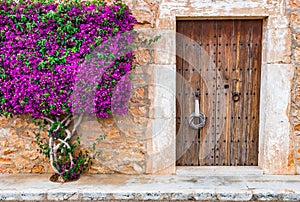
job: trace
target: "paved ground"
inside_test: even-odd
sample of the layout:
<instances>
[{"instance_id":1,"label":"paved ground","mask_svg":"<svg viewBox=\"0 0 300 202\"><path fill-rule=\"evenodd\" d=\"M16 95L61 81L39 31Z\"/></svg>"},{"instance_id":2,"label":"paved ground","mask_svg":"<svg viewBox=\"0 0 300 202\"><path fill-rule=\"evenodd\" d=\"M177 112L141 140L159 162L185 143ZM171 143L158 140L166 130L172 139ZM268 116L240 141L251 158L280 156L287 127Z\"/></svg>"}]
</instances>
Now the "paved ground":
<instances>
[{"instance_id":1,"label":"paved ground","mask_svg":"<svg viewBox=\"0 0 300 202\"><path fill-rule=\"evenodd\" d=\"M263 201L267 200L288 201L300 201L300 175L296 176L268 176L264 175L250 176L202 176L166 175L142 175L138 176L122 175L82 175L80 179L75 182L62 184L50 182L49 179L50 175L0 175L0 200L22 201L23 200L33 201L42 200L72 200L76 201L99 200L206 200L210 201L214 200L233 201Z\"/></svg>"}]
</instances>

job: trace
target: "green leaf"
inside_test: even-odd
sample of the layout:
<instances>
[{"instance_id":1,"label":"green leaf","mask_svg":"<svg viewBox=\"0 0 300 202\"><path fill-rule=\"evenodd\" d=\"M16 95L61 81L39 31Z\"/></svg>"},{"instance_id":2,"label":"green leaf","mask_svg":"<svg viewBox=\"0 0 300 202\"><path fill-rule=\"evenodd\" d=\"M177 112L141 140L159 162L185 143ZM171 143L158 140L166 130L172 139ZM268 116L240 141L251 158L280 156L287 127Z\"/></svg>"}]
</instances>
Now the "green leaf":
<instances>
[{"instance_id":1,"label":"green leaf","mask_svg":"<svg viewBox=\"0 0 300 202\"><path fill-rule=\"evenodd\" d=\"M44 95L42 96L47 97L51 94L47 92L47 93L42 94Z\"/></svg>"},{"instance_id":2,"label":"green leaf","mask_svg":"<svg viewBox=\"0 0 300 202\"><path fill-rule=\"evenodd\" d=\"M119 30L118 26L117 28L116 26L113 30L113 33L117 33Z\"/></svg>"},{"instance_id":3,"label":"green leaf","mask_svg":"<svg viewBox=\"0 0 300 202\"><path fill-rule=\"evenodd\" d=\"M1 99L1 103L4 103L8 100L6 98L2 97Z\"/></svg>"},{"instance_id":4,"label":"green leaf","mask_svg":"<svg viewBox=\"0 0 300 202\"><path fill-rule=\"evenodd\" d=\"M6 78L6 74L5 73L1 73L3 74L0 74L0 78L5 79Z\"/></svg>"}]
</instances>

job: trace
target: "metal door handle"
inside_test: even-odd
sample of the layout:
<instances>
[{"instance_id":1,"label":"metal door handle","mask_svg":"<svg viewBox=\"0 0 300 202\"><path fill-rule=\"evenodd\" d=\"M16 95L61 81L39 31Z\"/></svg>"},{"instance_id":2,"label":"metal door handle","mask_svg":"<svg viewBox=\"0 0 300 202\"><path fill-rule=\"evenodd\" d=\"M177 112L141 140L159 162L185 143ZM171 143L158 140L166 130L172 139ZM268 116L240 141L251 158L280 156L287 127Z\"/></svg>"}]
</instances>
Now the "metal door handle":
<instances>
[{"instance_id":1,"label":"metal door handle","mask_svg":"<svg viewBox=\"0 0 300 202\"><path fill-rule=\"evenodd\" d=\"M206 122L206 116L202 113L200 113L199 108L199 100L195 100L195 112L190 115L188 120L190 127L196 130L197 130L204 127ZM199 118L199 124L195 124L195 118Z\"/></svg>"}]
</instances>

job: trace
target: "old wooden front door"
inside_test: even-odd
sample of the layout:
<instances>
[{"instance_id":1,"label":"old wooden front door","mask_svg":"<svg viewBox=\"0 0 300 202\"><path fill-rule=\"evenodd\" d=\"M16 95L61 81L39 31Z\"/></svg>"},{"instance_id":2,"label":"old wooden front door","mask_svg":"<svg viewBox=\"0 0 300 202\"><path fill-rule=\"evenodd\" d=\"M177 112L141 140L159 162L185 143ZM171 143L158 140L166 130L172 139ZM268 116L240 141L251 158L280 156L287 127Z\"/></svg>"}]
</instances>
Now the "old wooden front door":
<instances>
[{"instance_id":1,"label":"old wooden front door","mask_svg":"<svg viewBox=\"0 0 300 202\"><path fill-rule=\"evenodd\" d=\"M177 148L177 166L196 166L200 165L215 166L249 166L258 164L258 142L259 120L260 77L261 67L262 27L262 20L192 20L187 21L177 21L177 35L176 39L177 57L177 134L176 138ZM206 125L199 130L191 128L188 122L189 117L195 110L195 98L200 101L200 112L206 115Z\"/></svg>"}]
</instances>

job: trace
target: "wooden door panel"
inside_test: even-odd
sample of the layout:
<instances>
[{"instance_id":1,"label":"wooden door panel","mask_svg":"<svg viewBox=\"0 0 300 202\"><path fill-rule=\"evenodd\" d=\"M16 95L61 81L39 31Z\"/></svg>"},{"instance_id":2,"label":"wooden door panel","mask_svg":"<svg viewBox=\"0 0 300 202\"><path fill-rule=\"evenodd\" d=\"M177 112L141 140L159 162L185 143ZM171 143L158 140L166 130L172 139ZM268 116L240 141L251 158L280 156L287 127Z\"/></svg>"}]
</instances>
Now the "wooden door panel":
<instances>
[{"instance_id":1,"label":"wooden door panel","mask_svg":"<svg viewBox=\"0 0 300 202\"><path fill-rule=\"evenodd\" d=\"M218 71L217 90L218 95L217 100L217 106L218 116L216 122L217 128L216 133L217 137L216 146L216 158L215 165L224 166L230 164L230 159L231 149L230 145L231 139L230 131L231 127L231 117L230 115L232 107L231 105L232 99L231 95L232 87L231 80L233 65L232 49L232 45L235 41L234 37L228 37L234 35L233 31L234 25L234 21L225 21L221 24L218 24L217 32L219 44L222 44L218 48L218 63L217 67Z\"/></svg>"},{"instance_id":2,"label":"wooden door panel","mask_svg":"<svg viewBox=\"0 0 300 202\"><path fill-rule=\"evenodd\" d=\"M178 128L177 138L178 136L177 144L179 144L177 154L178 158L177 162L178 164L191 166L199 164L198 159L199 143L198 139L199 135L199 131L193 129L189 126L188 121L189 114L193 113L194 109L194 104L192 101L192 93L199 87L196 85L200 84L198 72L194 69L199 66L198 61L198 52L194 40L190 40L193 38L198 38L196 37L200 35L195 36L195 30L198 29L196 21L191 21L189 25L191 29L185 31L185 27L178 23L177 30L184 30L186 37L184 38L180 38L181 44L178 48L181 52L176 55L181 55L181 57L177 57L177 72L179 73L178 69L180 69L180 79L177 79L177 82L181 90L180 95L181 103L186 103L180 107L181 111L180 115L181 123L179 130ZM184 136L183 134L189 134Z\"/></svg>"},{"instance_id":3,"label":"wooden door panel","mask_svg":"<svg viewBox=\"0 0 300 202\"><path fill-rule=\"evenodd\" d=\"M177 32L185 36L177 35L177 58L176 56L178 78L177 79L177 156L177 165L193 166L194 165L229 165L237 166L248 165L257 165L258 147L259 102L260 80L262 20L220 20L216 21L208 20L202 21L177 21ZM194 112L194 100L199 98L200 104L200 112L204 113L207 117L206 123L205 127L199 130L195 130L190 127L188 123L188 118L190 114ZM200 98L193 97L193 92L200 91ZM239 100L233 101L233 95Z\"/></svg>"},{"instance_id":4,"label":"wooden door panel","mask_svg":"<svg viewBox=\"0 0 300 202\"><path fill-rule=\"evenodd\" d=\"M200 76L202 81L200 89L201 93L200 98L200 111L206 115L207 115L206 126L200 130L200 142L199 155L200 165L214 165L215 154L214 150L215 142L215 131L216 99L216 81L216 61L217 39L215 36L216 32L216 24L209 21L202 21L202 28L201 32L202 36L202 40L198 42L202 44L200 59ZM200 23L200 21L197 22Z\"/></svg>"},{"instance_id":5,"label":"wooden door panel","mask_svg":"<svg viewBox=\"0 0 300 202\"><path fill-rule=\"evenodd\" d=\"M258 151L259 123L259 107L260 89L261 67L261 60L262 38L262 25L258 23L254 24L252 28L253 32L253 40L251 44L251 59L252 59L250 64L249 69L251 75L252 85L251 83L250 97L251 103L250 108L249 125L249 141L248 150L250 151L248 154L248 165L257 165L258 161L258 154L254 151Z\"/></svg>"}]
</instances>

